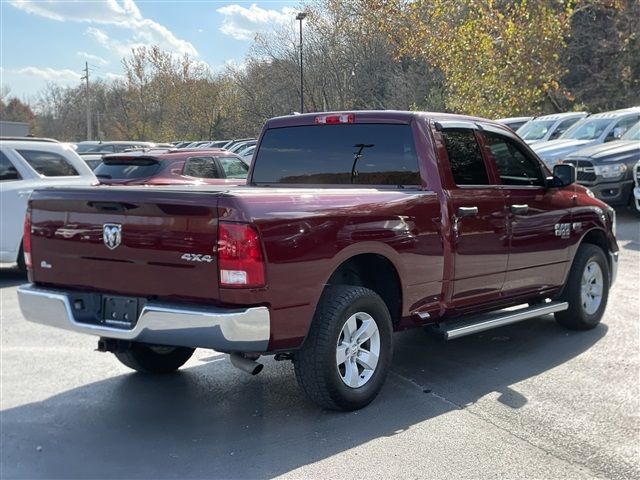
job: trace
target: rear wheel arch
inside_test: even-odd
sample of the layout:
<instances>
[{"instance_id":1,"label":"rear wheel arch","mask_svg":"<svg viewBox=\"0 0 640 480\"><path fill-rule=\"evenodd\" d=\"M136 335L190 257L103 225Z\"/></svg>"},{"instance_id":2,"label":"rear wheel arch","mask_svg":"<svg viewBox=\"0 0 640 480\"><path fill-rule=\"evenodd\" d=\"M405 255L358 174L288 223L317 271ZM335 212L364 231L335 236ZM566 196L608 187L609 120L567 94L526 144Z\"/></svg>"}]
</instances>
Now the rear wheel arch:
<instances>
[{"instance_id":1,"label":"rear wheel arch","mask_svg":"<svg viewBox=\"0 0 640 480\"><path fill-rule=\"evenodd\" d=\"M396 266L387 256L376 253L365 253L352 256L342 262L335 268L326 282L325 289L330 286L345 285L358 286L368 288L380 296L387 306L395 327L402 317L403 305L402 283L400 275Z\"/></svg>"}]
</instances>

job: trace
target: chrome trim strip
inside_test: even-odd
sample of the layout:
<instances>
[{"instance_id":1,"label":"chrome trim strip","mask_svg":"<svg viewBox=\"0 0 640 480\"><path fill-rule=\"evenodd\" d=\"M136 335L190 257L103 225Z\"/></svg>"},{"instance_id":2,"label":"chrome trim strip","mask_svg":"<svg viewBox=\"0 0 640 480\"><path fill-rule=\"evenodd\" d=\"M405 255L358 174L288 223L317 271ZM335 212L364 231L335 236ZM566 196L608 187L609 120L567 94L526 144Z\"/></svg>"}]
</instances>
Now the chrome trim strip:
<instances>
[{"instance_id":1,"label":"chrome trim strip","mask_svg":"<svg viewBox=\"0 0 640 480\"><path fill-rule=\"evenodd\" d=\"M195 307L190 307L150 302L144 307L134 328L129 330L78 322L74 318L73 311L67 295L64 291L42 289L29 284L18 287L18 299L23 316L29 321L67 330L110 338L164 345L209 348L224 352L267 352L270 333L270 314L267 307L255 307L244 309L230 309Z\"/></svg>"},{"instance_id":2,"label":"chrome trim strip","mask_svg":"<svg viewBox=\"0 0 640 480\"><path fill-rule=\"evenodd\" d=\"M542 305L538 305L514 311L508 311L497 314L494 313L482 315L478 317L476 322L471 319L466 320L464 325L457 326L453 324L449 326L443 325L442 331L446 340L450 340L479 332L548 314L568 309L568 302L551 302Z\"/></svg>"}]
</instances>

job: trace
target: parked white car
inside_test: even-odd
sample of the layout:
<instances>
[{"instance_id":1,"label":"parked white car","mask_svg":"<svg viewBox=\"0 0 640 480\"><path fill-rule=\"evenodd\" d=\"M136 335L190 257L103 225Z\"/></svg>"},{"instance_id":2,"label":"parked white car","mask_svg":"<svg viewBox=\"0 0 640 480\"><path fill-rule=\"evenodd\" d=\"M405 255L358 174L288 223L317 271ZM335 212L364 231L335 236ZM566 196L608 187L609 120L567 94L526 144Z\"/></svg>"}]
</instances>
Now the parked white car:
<instances>
[{"instance_id":1,"label":"parked white car","mask_svg":"<svg viewBox=\"0 0 640 480\"><path fill-rule=\"evenodd\" d=\"M633 191L634 201L634 206L636 211L640 214L640 161L638 161L634 168L634 173L635 187Z\"/></svg>"},{"instance_id":2,"label":"parked white car","mask_svg":"<svg viewBox=\"0 0 640 480\"><path fill-rule=\"evenodd\" d=\"M513 131L517 131L521 127L527 122L533 119L535 117L527 116L521 117L512 117L496 119L495 121L505 125L512 129Z\"/></svg>"},{"instance_id":3,"label":"parked white car","mask_svg":"<svg viewBox=\"0 0 640 480\"><path fill-rule=\"evenodd\" d=\"M97 179L83 160L77 155L72 147L53 140L29 138L22 139L0 139L0 263L16 263L24 270L24 262L22 252L23 223L29 196L34 188L49 186L80 185L89 185L97 183Z\"/></svg>"},{"instance_id":4,"label":"parked white car","mask_svg":"<svg viewBox=\"0 0 640 480\"><path fill-rule=\"evenodd\" d=\"M625 109L595 114L578 121L557 139L535 144L531 147L536 153L547 165L550 169L569 155L584 148L620 139L624 133L640 119L640 107Z\"/></svg>"},{"instance_id":5,"label":"parked white car","mask_svg":"<svg viewBox=\"0 0 640 480\"><path fill-rule=\"evenodd\" d=\"M580 119L584 118L589 114L586 112L567 112L562 113L546 115L534 118L523 125L515 132L530 145L556 139L561 135Z\"/></svg>"},{"instance_id":6,"label":"parked white car","mask_svg":"<svg viewBox=\"0 0 640 480\"><path fill-rule=\"evenodd\" d=\"M239 155L243 162L247 164L248 165L250 165L253 159L254 153L256 148L256 144L247 148L240 154Z\"/></svg>"}]
</instances>

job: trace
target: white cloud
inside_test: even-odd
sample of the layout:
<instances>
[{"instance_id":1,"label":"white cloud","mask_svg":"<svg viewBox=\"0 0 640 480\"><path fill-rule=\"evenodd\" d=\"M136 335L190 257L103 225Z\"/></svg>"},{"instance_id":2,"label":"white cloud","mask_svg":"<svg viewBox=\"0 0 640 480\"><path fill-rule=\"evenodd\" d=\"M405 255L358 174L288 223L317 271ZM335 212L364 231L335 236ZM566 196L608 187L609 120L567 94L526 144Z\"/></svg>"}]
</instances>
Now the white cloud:
<instances>
[{"instance_id":1,"label":"white cloud","mask_svg":"<svg viewBox=\"0 0 640 480\"><path fill-rule=\"evenodd\" d=\"M106 65L109 61L97 55L91 54L87 52L83 51L79 51L75 53L80 57L90 62L92 62L99 65Z\"/></svg>"},{"instance_id":2,"label":"white cloud","mask_svg":"<svg viewBox=\"0 0 640 480\"><path fill-rule=\"evenodd\" d=\"M110 81L121 80L123 81L127 79L125 75L108 72L103 75L103 76L106 80Z\"/></svg>"},{"instance_id":3,"label":"white cloud","mask_svg":"<svg viewBox=\"0 0 640 480\"><path fill-rule=\"evenodd\" d=\"M256 33L267 31L275 25L283 25L292 22L295 17L296 9L285 7L281 11L264 9L254 4L247 8L237 4L229 4L216 10L225 17L219 31L238 40L249 40L253 39Z\"/></svg>"},{"instance_id":4,"label":"white cloud","mask_svg":"<svg viewBox=\"0 0 640 480\"><path fill-rule=\"evenodd\" d=\"M132 49L142 45L138 43L124 43L118 40L112 38L103 30L93 27L87 27L86 34L106 49L116 53L118 56L123 57L131 53Z\"/></svg>"},{"instance_id":5,"label":"white cloud","mask_svg":"<svg viewBox=\"0 0 640 480\"><path fill-rule=\"evenodd\" d=\"M80 80L82 74L69 69L55 69L48 67L35 67L31 66L17 69L7 69L8 72L22 75L33 76L49 81L60 80L65 81Z\"/></svg>"},{"instance_id":6,"label":"white cloud","mask_svg":"<svg viewBox=\"0 0 640 480\"><path fill-rule=\"evenodd\" d=\"M24 11L58 21L71 21L103 25L110 25L129 30L133 33L133 38L127 43L134 45L144 43L157 45L164 50L179 54L199 55L196 49L190 42L178 38L166 27L150 19L144 17L133 0L103 0L88 2L51 0L46 2L34 0L11 0L11 5ZM113 47L119 55L124 51L128 52L131 48L119 48L117 43L108 44L105 39L94 38L108 48ZM94 29L100 32L107 36L102 30ZM122 41L118 44L124 45Z\"/></svg>"},{"instance_id":7,"label":"white cloud","mask_svg":"<svg viewBox=\"0 0 640 480\"><path fill-rule=\"evenodd\" d=\"M45 2L34 0L11 0L10 4L29 13L39 15L56 21L73 21L111 24L128 23L132 20L139 20L143 18L138 8L133 0L121 0L75 1L49 1Z\"/></svg>"}]
</instances>

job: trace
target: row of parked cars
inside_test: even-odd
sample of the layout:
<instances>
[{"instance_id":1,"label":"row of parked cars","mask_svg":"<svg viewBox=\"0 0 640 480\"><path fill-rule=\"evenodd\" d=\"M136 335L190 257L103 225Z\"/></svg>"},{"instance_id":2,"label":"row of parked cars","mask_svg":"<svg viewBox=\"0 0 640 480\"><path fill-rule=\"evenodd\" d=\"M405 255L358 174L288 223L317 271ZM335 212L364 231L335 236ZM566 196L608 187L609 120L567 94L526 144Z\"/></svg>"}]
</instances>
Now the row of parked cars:
<instances>
[{"instance_id":1,"label":"row of parked cars","mask_svg":"<svg viewBox=\"0 0 640 480\"><path fill-rule=\"evenodd\" d=\"M215 141L159 143L136 141L90 142L67 144L48 139L24 138L2 138L0 142L0 178L2 209L2 226L0 236L0 263L22 263L22 225L28 197L34 188L45 185L216 185L227 186L245 183L257 141L253 138ZM578 181L589 188L599 198L612 205L632 205L640 213L640 107L590 115L585 112L571 112L531 118L503 119L499 120L514 129L552 170L554 165L561 162L573 164L576 168Z\"/></svg>"},{"instance_id":2,"label":"row of parked cars","mask_svg":"<svg viewBox=\"0 0 640 480\"><path fill-rule=\"evenodd\" d=\"M499 119L498 121L511 127L522 139L526 141L551 170L557 163L571 163L577 168L578 182L588 187L600 199L614 206L633 205L640 212L640 196L634 190L634 179L637 179L637 165L640 160L640 106L590 115L586 112L571 112L535 117L518 117Z\"/></svg>"},{"instance_id":3,"label":"row of parked cars","mask_svg":"<svg viewBox=\"0 0 640 480\"><path fill-rule=\"evenodd\" d=\"M75 144L63 143L52 139L21 137L9 138L0 138L0 195L2 226L0 230L0 263L16 263L24 270L22 226L29 196L34 189L42 186L103 185L215 185L227 186L245 184L251 159L244 150L254 148L255 139L227 141L222 145L181 146L138 141L82 142Z\"/></svg>"}]
</instances>

